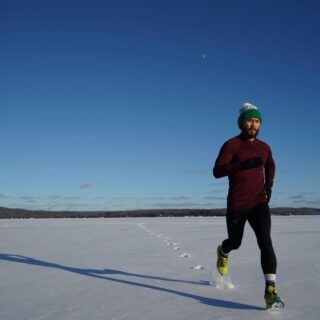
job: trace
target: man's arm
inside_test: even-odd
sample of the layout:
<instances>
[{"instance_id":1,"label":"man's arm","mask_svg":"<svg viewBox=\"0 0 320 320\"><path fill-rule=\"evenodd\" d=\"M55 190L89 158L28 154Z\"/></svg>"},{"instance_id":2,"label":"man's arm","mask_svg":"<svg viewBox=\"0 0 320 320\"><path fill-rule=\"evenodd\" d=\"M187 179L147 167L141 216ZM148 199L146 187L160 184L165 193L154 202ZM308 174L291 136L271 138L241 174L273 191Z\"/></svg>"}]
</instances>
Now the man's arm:
<instances>
[{"instance_id":1,"label":"man's arm","mask_svg":"<svg viewBox=\"0 0 320 320\"><path fill-rule=\"evenodd\" d=\"M271 197L273 182L275 174L275 163L273 159L271 150L269 149L268 157L265 164L265 189L267 197L267 201L269 202L270 201Z\"/></svg>"},{"instance_id":2,"label":"man's arm","mask_svg":"<svg viewBox=\"0 0 320 320\"><path fill-rule=\"evenodd\" d=\"M233 157L233 152L232 148L227 144L229 143L225 143L222 147L216 160L213 170L213 176L216 178L220 178L222 177L231 175L235 173L236 169L235 165L231 162L231 161Z\"/></svg>"},{"instance_id":3,"label":"man's arm","mask_svg":"<svg viewBox=\"0 0 320 320\"><path fill-rule=\"evenodd\" d=\"M213 174L215 178L220 178L226 176L230 176L234 174L238 171L247 170L259 167L263 165L263 162L260 157L256 157L248 158L242 162L238 162L232 161L235 153L234 148L227 141L222 147L217 158L215 165L213 169Z\"/></svg>"},{"instance_id":4,"label":"man's arm","mask_svg":"<svg viewBox=\"0 0 320 320\"><path fill-rule=\"evenodd\" d=\"M275 163L273 159L271 150L269 148L268 157L265 164L265 183L267 183L271 185L272 187L275 174Z\"/></svg>"}]
</instances>

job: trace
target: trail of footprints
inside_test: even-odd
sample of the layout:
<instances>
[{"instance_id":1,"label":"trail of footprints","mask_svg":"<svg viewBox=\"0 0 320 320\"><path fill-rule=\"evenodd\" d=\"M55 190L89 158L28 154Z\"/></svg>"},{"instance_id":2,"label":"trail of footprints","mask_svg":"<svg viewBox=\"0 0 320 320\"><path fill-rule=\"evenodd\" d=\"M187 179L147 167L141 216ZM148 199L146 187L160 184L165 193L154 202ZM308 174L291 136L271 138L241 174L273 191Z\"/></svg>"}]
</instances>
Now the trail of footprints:
<instances>
[{"instance_id":1,"label":"trail of footprints","mask_svg":"<svg viewBox=\"0 0 320 320\"><path fill-rule=\"evenodd\" d=\"M167 236L160 233L155 232L146 227L144 224L140 223L138 225L139 229L140 228L151 235L158 238L163 242L170 248L174 250L179 251L179 257L182 258L188 258L192 257L192 254L188 252L184 252L179 245L179 243L174 242L168 237ZM191 266L190 269L195 270L204 270L208 268L202 265L197 265L195 266Z\"/></svg>"}]
</instances>

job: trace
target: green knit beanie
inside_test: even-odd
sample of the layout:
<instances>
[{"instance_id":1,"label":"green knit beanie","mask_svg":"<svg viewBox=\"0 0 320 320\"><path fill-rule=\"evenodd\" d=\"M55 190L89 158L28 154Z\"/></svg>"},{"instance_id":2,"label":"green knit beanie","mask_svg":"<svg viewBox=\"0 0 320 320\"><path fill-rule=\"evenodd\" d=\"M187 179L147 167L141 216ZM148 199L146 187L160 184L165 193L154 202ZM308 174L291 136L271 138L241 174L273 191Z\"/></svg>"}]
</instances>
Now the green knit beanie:
<instances>
[{"instance_id":1,"label":"green knit beanie","mask_svg":"<svg viewBox=\"0 0 320 320\"><path fill-rule=\"evenodd\" d=\"M248 119L252 118L256 118L260 120L260 123L262 123L262 116L260 112L257 107L249 103L244 103L242 107L239 112L238 122L238 126L241 130L242 129L242 125L245 120Z\"/></svg>"}]
</instances>

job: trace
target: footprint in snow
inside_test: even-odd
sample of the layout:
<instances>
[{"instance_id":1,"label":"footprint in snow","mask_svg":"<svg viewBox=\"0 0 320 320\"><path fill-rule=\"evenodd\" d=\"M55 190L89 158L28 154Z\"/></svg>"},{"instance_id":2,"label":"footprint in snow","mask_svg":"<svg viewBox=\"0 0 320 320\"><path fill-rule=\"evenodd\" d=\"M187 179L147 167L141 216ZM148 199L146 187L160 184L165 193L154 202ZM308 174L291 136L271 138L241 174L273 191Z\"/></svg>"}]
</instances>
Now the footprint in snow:
<instances>
[{"instance_id":1,"label":"footprint in snow","mask_svg":"<svg viewBox=\"0 0 320 320\"><path fill-rule=\"evenodd\" d=\"M175 247L179 245L178 243L172 242L167 242L166 240L167 245L170 246L171 246Z\"/></svg>"},{"instance_id":2,"label":"footprint in snow","mask_svg":"<svg viewBox=\"0 0 320 320\"><path fill-rule=\"evenodd\" d=\"M189 253L183 252L185 253L180 254L179 257L184 258L192 257L191 256L191 254Z\"/></svg>"},{"instance_id":3,"label":"footprint in snow","mask_svg":"<svg viewBox=\"0 0 320 320\"><path fill-rule=\"evenodd\" d=\"M192 266L191 269L194 270L205 270L206 268L207 267L200 265L196 265L198 266Z\"/></svg>"}]
</instances>

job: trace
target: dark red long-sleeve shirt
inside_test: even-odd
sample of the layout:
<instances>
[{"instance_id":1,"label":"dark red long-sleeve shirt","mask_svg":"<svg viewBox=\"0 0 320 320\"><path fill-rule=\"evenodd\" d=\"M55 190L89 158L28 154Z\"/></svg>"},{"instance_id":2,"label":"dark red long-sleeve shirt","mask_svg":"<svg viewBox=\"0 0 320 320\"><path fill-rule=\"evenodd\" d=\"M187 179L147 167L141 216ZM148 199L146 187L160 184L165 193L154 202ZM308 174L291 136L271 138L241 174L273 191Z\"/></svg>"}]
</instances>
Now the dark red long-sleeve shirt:
<instances>
[{"instance_id":1,"label":"dark red long-sleeve shirt","mask_svg":"<svg viewBox=\"0 0 320 320\"><path fill-rule=\"evenodd\" d=\"M241 134L224 143L216 160L213 172L214 177L219 178L226 176L229 178L229 187L227 203L228 208L234 211L240 211L248 209L267 201L265 189L265 182L272 186L275 173L275 165L270 147L265 143L258 139L251 141ZM238 164L248 159L249 158L260 157L264 164L257 168L253 168L245 170L238 170Z\"/></svg>"}]
</instances>

